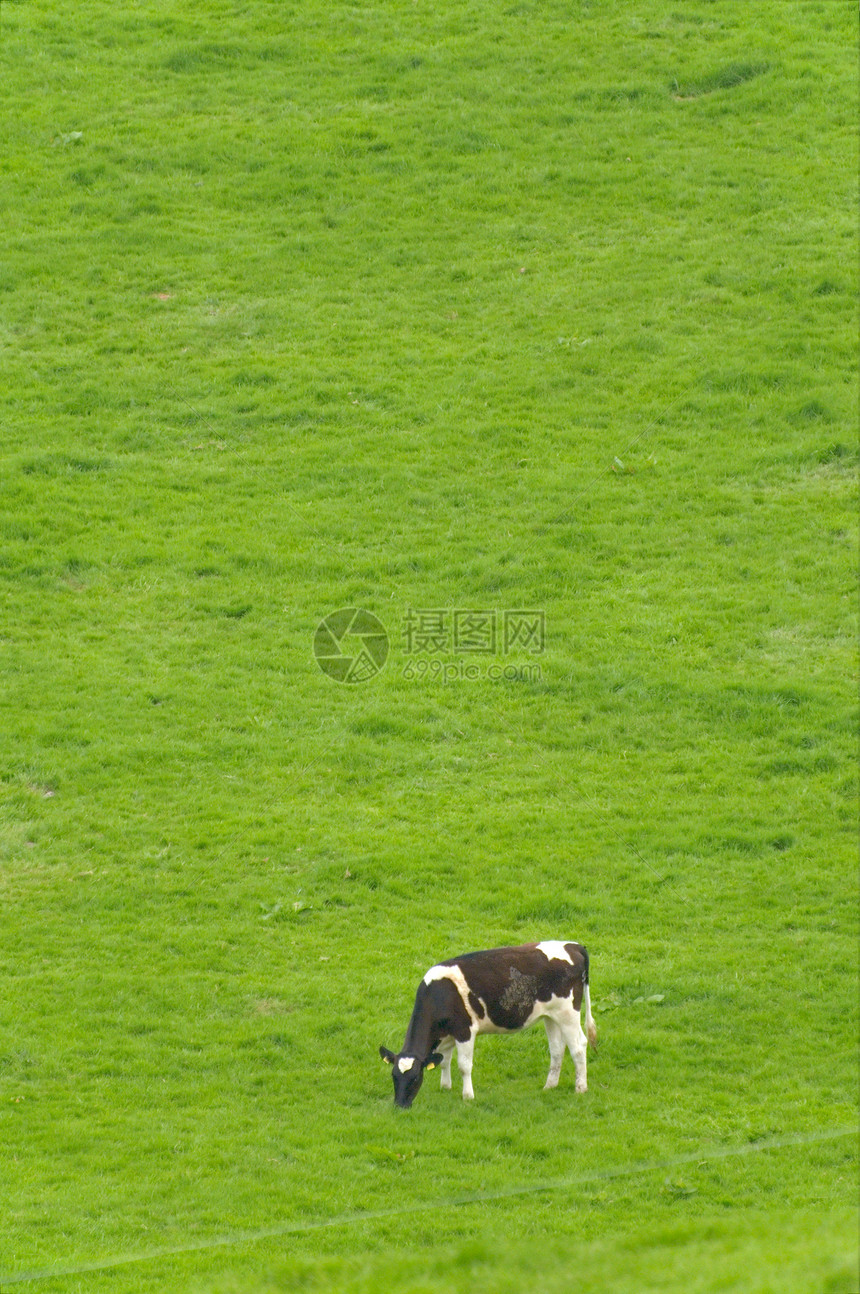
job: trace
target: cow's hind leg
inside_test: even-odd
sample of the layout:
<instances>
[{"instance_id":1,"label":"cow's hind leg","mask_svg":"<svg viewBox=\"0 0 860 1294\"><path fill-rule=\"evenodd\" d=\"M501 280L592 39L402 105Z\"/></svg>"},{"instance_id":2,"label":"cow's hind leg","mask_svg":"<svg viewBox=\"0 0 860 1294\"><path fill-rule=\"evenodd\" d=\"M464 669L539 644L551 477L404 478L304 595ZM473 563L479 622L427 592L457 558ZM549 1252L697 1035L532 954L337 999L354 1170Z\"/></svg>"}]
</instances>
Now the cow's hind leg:
<instances>
[{"instance_id":1,"label":"cow's hind leg","mask_svg":"<svg viewBox=\"0 0 860 1294\"><path fill-rule=\"evenodd\" d=\"M575 1069L575 1091L584 1093L587 1089L587 1065L586 1061L587 1047L587 1039L580 1020L579 1013L574 1011L571 1006L570 1012L566 1012L563 1018L559 1022L563 1037L574 1063Z\"/></svg>"},{"instance_id":2,"label":"cow's hind leg","mask_svg":"<svg viewBox=\"0 0 860 1294\"><path fill-rule=\"evenodd\" d=\"M550 1054L550 1070L543 1090L548 1090L557 1087L560 1075L565 1049L565 1039L559 1024L554 1020L547 1016L544 1020Z\"/></svg>"}]
</instances>

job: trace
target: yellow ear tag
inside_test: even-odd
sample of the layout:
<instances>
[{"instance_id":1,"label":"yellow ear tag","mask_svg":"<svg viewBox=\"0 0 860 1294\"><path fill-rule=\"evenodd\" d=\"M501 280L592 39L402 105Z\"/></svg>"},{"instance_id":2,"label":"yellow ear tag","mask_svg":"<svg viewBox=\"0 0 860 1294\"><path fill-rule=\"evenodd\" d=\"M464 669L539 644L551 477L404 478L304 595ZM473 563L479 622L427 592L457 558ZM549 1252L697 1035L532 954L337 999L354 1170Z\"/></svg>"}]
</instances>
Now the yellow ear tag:
<instances>
[{"instance_id":1,"label":"yellow ear tag","mask_svg":"<svg viewBox=\"0 0 860 1294\"><path fill-rule=\"evenodd\" d=\"M425 1067L428 1071L431 1070L435 1069L436 1067L435 1063L430 1063Z\"/></svg>"}]
</instances>

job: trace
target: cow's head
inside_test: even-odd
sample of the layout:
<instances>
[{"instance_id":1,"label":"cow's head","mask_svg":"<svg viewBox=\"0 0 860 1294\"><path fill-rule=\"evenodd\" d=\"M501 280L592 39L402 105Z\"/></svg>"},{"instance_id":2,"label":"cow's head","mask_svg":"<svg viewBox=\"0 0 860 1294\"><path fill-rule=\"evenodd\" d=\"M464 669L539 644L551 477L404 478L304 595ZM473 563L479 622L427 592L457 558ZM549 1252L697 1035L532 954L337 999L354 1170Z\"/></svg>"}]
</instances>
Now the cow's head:
<instances>
[{"instance_id":1,"label":"cow's head","mask_svg":"<svg viewBox=\"0 0 860 1294\"><path fill-rule=\"evenodd\" d=\"M396 1106L407 1109L411 1106L422 1084L425 1070L432 1070L444 1059L440 1053L431 1053L423 1062L414 1056L404 1054L396 1055L382 1045L379 1050L380 1055L392 1068L392 1075L394 1086L394 1098Z\"/></svg>"}]
</instances>

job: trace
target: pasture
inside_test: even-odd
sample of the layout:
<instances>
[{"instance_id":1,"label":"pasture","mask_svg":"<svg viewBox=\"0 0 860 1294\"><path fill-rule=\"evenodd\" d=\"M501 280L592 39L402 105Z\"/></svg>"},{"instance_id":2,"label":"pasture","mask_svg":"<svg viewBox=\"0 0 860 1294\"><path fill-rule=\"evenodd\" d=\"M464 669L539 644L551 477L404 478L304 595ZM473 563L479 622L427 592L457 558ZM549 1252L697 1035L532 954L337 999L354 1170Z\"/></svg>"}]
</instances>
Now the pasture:
<instances>
[{"instance_id":1,"label":"pasture","mask_svg":"<svg viewBox=\"0 0 860 1294\"><path fill-rule=\"evenodd\" d=\"M45 1294L272 1294L281 1290L477 1294L588 1289L593 1294L856 1294L856 410L856 11L844 0L550 0L497 3L107 4L2 4L0 597L0 977L0 1285ZM422 973L459 952L545 939L587 944L600 1051L589 1057L589 1092L576 1096L569 1056L557 1091L542 1092L548 1058L543 1030L477 1042L472 1103L429 1076L411 1111L397 1111L379 1045L399 1049ZM355 607L377 618L351 624L332 615Z\"/></svg>"}]
</instances>

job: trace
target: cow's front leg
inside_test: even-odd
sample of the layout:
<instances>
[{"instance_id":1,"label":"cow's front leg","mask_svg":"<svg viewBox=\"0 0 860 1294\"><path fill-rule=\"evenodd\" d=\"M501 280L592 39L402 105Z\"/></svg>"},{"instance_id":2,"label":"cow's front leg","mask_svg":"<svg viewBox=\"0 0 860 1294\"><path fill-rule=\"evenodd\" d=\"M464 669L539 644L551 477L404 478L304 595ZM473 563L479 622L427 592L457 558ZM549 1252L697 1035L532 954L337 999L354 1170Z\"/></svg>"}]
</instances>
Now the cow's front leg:
<instances>
[{"instance_id":1,"label":"cow's front leg","mask_svg":"<svg viewBox=\"0 0 860 1294\"><path fill-rule=\"evenodd\" d=\"M472 1069L475 1035L473 1034L465 1041L456 1043L458 1067L462 1076L463 1086L463 1100L469 1100L474 1099L474 1094L471 1077Z\"/></svg>"},{"instance_id":2,"label":"cow's front leg","mask_svg":"<svg viewBox=\"0 0 860 1294\"><path fill-rule=\"evenodd\" d=\"M455 1044L453 1039L446 1039L438 1046L443 1058L441 1065L441 1089L447 1091L451 1090L452 1086L451 1065Z\"/></svg>"}]
</instances>

